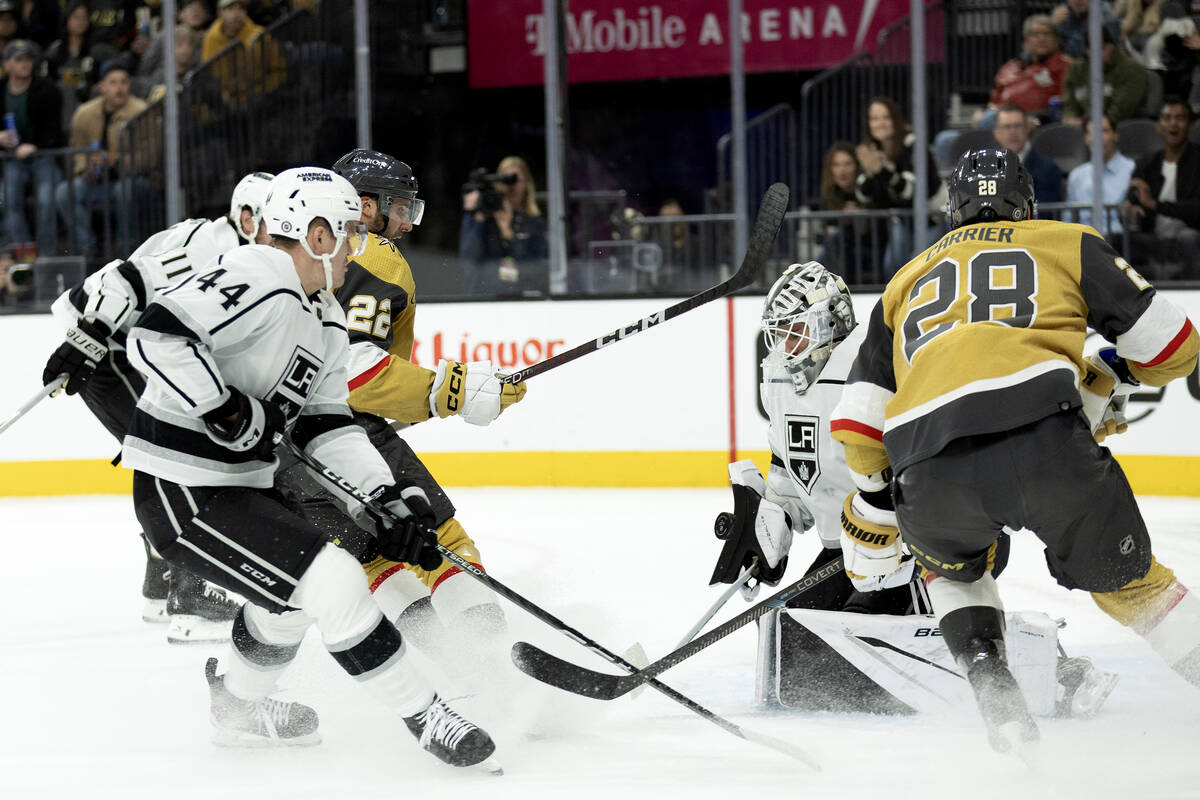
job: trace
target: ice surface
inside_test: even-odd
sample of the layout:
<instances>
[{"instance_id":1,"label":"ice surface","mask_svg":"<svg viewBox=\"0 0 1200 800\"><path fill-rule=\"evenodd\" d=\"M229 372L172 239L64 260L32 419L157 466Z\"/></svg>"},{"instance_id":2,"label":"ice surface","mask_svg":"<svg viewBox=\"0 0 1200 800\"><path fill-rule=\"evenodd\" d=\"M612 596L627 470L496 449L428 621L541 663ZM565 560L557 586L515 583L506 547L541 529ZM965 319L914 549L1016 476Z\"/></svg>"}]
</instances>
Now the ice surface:
<instances>
[{"instance_id":1,"label":"ice surface","mask_svg":"<svg viewBox=\"0 0 1200 800\"><path fill-rule=\"evenodd\" d=\"M1166 668L1140 639L1100 614L1086 594L1061 590L1048 576L1036 540L1018 536L1000 589L1010 609L1038 609L1069 621L1060 638L1067 649L1123 676L1106 706L1094 720L1042 720L1041 773L991 752L973 708L935 717L906 718L760 713L753 704L754 636L752 625L665 674L662 680L740 725L800 744L823 762L820 775L767 749L741 741L653 692L608 703L573 697L515 675L513 689L463 703L497 737L504 777L452 770L419 750L400 720L379 708L335 665L311 633L285 682L284 697L304 700L319 709L323 742L318 748L234 752L209 745L203 661L224 648L167 646L164 627L140 621L142 557L130 500L122 497L0 500L0 597L0 798L206 798L478 797L493 800L544 798L804 798L1200 798L1200 693ZM719 593L706 583L720 546L711 533L712 518L729 503L724 490L453 489L458 515L479 543L491 575L617 652L640 640L652 660L668 651ZM1158 555L1186 583L1200 588L1200 499L1145 499L1143 505ZM515 634L593 667L606 664L511 606L506 609ZM813 540L797 541L791 578L819 545ZM721 622L745 606L736 596L715 620Z\"/></svg>"}]
</instances>

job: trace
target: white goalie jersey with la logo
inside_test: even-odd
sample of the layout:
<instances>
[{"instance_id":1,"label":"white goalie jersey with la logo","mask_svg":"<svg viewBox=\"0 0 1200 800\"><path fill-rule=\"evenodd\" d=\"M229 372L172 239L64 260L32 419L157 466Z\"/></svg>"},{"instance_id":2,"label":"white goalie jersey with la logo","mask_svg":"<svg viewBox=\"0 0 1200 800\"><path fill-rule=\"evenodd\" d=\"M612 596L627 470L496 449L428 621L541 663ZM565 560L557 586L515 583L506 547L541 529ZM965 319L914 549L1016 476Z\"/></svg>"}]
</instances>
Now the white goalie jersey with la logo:
<instances>
[{"instance_id":1,"label":"white goalie jersey with la logo","mask_svg":"<svg viewBox=\"0 0 1200 800\"><path fill-rule=\"evenodd\" d=\"M815 525L824 548L839 548L840 517L844 500L855 488L840 445L831 440L829 428L830 416L840 397L847 377L865 333L865 326L859 325L833 352L814 384L804 395L797 394L788 371L777 356L769 353L762 363L761 402L769 417L769 442L772 458L767 480L766 498L781 505L790 517L795 534Z\"/></svg>"}]
</instances>

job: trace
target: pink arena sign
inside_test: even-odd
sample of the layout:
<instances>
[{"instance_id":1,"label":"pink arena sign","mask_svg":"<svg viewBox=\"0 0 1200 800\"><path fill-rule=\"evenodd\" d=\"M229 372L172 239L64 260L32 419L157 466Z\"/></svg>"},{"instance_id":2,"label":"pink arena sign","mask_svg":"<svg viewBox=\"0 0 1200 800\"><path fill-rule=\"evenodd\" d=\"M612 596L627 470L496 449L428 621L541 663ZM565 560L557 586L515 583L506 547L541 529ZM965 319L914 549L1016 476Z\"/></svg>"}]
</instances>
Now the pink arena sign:
<instances>
[{"instance_id":1,"label":"pink arena sign","mask_svg":"<svg viewBox=\"0 0 1200 800\"><path fill-rule=\"evenodd\" d=\"M722 0L652 3L617 0L570 0L566 25L569 81L574 82L618 81L728 74L729 69L728 4ZM833 65L861 49L873 49L879 30L908 15L909 0L815 0L792 2L777 0L744 0L741 32L745 46L745 67L748 72L811 70ZM545 45L541 0L469 0L467 21L470 84L477 88L542 84Z\"/></svg>"}]
</instances>

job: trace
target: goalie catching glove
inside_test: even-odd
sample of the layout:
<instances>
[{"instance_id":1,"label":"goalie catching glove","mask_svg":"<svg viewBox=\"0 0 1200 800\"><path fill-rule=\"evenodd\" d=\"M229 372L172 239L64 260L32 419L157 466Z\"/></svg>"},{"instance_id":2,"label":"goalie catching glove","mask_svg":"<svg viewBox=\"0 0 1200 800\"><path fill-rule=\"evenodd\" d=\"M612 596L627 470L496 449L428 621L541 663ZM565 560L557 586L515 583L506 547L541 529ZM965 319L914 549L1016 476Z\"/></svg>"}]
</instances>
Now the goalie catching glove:
<instances>
[{"instance_id":1,"label":"goalie catching glove","mask_svg":"<svg viewBox=\"0 0 1200 800\"><path fill-rule=\"evenodd\" d=\"M866 592L892 588L903 585L911 580L916 562L903 552L896 519L889 490L885 489L877 492L855 491L846 498L841 517L841 545L846 573L857 590Z\"/></svg>"},{"instance_id":2,"label":"goalie catching glove","mask_svg":"<svg viewBox=\"0 0 1200 800\"><path fill-rule=\"evenodd\" d=\"M490 360L465 363L449 360L441 360L438 365L429 396L430 413L442 418L457 414L470 424L484 426L495 420L507 407L520 401L526 393L526 385L524 381L509 385L502 383Z\"/></svg>"},{"instance_id":3,"label":"goalie catching glove","mask_svg":"<svg viewBox=\"0 0 1200 800\"><path fill-rule=\"evenodd\" d=\"M109 351L105 343L111 332L104 323L94 319L80 318L74 327L67 330L64 341L52 354L44 369L42 379L44 386L59 380L62 375L67 375L65 390L68 395L73 395L83 390L99 364Z\"/></svg>"},{"instance_id":4,"label":"goalie catching glove","mask_svg":"<svg viewBox=\"0 0 1200 800\"><path fill-rule=\"evenodd\" d=\"M369 507L362 506L355 517L358 524L375 535L379 554L391 561L406 563L428 570L438 569L443 559L437 549L436 516L423 490L416 486L401 487L393 485L377 491L373 497L377 504L383 507L383 513L377 513Z\"/></svg>"},{"instance_id":5,"label":"goalie catching glove","mask_svg":"<svg viewBox=\"0 0 1200 800\"><path fill-rule=\"evenodd\" d=\"M729 464L729 474L734 497L733 521L725 533L725 543L709 584L732 583L757 559L757 581L772 586L777 585L784 573L792 538L791 521L781 506L763 496L766 492L766 483L761 473L750 459ZM752 591L757 585L747 585Z\"/></svg>"},{"instance_id":6,"label":"goalie catching glove","mask_svg":"<svg viewBox=\"0 0 1200 800\"><path fill-rule=\"evenodd\" d=\"M1124 359L1117 355L1115 348L1107 346L1090 355L1085 361L1085 371L1080 382L1080 392L1083 403L1083 410L1097 442L1101 442L1108 436L1125 432L1128 428L1125 411L1129 395L1140 389L1140 383L1132 376Z\"/></svg>"}]
</instances>

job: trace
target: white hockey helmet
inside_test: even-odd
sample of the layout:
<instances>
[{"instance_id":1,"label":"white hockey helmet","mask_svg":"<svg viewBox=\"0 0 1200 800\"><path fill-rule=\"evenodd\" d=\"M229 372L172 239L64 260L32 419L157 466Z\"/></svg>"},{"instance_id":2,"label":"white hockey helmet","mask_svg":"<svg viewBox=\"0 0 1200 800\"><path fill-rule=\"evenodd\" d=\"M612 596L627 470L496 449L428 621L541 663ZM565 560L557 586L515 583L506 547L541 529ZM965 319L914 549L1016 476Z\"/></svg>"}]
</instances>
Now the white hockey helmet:
<instances>
[{"instance_id":1,"label":"white hockey helmet","mask_svg":"<svg viewBox=\"0 0 1200 800\"><path fill-rule=\"evenodd\" d=\"M271 181L275 176L270 173L260 171L248 174L242 178L234 188L231 198L229 217L241 238L252 243L257 235L262 215L262 208ZM253 221L253 232L248 235L243 231L240 222L242 208L249 208Z\"/></svg>"},{"instance_id":2,"label":"white hockey helmet","mask_svg":"<svg viewBox=\"0 0 1200 800\"><path fill-rule=\"evenodd\" d=\"M835 346L852 332L856 324L850 295L842 278L830 272L818 262L789 265L771 288L764 303L761 326L768 351L780 358L790 374L797 393L804 394L816 380L829 358Z\"/></svg>"},{"instance_id":3,"label":"white hockey helmet","mask_svg":"<svg viewBox=\"0 0 1200 800\"><path fill-rule=\"evenodd\" d=\"M318 217L327 221L335 237L334 253L338 250L344 240L349 242L349 257L356 257L364 252L367 242L367 225L361 221L361 197L348 181L331 170L317 167L301 167L284 170L271 181L263 206L263 221L269 234L298 240L306 253L323 262L327 289L332 289L332 275L331 254L318 255L311 250L306 237L310 223Z\"/></svg>"}]
</instances>

